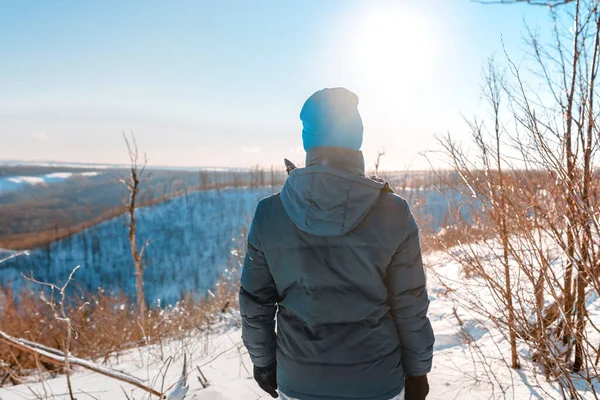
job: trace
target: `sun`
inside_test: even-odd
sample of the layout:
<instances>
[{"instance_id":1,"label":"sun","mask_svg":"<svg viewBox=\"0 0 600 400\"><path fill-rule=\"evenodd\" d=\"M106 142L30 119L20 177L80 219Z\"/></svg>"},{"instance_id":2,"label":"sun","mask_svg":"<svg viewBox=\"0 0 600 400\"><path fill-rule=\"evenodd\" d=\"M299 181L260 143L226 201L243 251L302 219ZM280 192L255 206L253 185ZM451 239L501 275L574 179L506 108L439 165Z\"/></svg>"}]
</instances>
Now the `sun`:
<instances>
[{"instance_id":1,"label":"sun","mask_svg":"<svg viewBox=\"0 0 600 400\"><path fill-rule=\"evenodd\" d=\"M382 95L409 88L425 77L426 72L430 69L430 62L432 49L429 31L425 19L416 13L409 10L398 8L388 8L369 11L356 31L355 50L355 68L368 87Z\"/></svg>"}]
</instances>

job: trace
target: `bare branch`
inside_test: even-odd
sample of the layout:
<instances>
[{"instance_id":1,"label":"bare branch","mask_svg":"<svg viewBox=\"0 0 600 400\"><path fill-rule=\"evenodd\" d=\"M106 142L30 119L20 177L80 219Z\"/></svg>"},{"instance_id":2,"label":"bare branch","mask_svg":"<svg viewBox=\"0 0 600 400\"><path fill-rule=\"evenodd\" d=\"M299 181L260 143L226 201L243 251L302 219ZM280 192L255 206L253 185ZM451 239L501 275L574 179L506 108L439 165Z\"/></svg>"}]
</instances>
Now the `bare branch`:
<instances>
[{"instance_id":1,"label":"bare branch","mask_svg":"<svg viewBox=\"0 0 600 400\"><path fill-rule=\"evenodd\" d=\"M551 8L571 3L576 0L515 0L470 0L476 3L488 5L493 4L516 4L523 3L531 5L540 6L545 6Z\"/></svg>"}]
</instances>

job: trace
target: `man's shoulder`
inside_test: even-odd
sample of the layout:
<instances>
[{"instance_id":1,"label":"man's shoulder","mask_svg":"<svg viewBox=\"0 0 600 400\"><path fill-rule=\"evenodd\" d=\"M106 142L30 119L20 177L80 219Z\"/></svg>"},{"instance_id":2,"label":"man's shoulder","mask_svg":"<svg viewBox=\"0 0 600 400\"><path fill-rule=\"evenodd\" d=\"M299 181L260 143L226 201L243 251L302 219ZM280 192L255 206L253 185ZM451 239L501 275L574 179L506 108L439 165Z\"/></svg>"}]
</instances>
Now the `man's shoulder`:
<instances>
[{"instance_id":1,"label":"man's shoulder","mask_svg":"<svg viewBox=\"0 0 600 400\"><path fill-rule=\"evenodd\" d=\"M258 204L258 208L262 208L271 206L275 202L280 202L280 193L278 192L261 199Z\"/></svg>"},{"instance_id":2,"label":"man's shoulder","mask_svg":"<svg viewBox=\"0 0 600 400\"><path fill-rule=\"evenodd\" d=\"M407 200L401 196L395 193L391 192L382 192L380 198L380 202L385 208L398 213L406 213L409 211L410 207Z\"/></svg>"},{"instance_id":3,"label":"man's shoulder","mask_svg":"<svg viewBox=\"0 0 600 400\"><path fill-rule=\"evenodd\" d=\"M260 200L257 206L256 213L258 215L264 215L268 213L273 211L277 207L281 206L280 193L275 193L264 198Z\"/></svg>"}]
</instances>

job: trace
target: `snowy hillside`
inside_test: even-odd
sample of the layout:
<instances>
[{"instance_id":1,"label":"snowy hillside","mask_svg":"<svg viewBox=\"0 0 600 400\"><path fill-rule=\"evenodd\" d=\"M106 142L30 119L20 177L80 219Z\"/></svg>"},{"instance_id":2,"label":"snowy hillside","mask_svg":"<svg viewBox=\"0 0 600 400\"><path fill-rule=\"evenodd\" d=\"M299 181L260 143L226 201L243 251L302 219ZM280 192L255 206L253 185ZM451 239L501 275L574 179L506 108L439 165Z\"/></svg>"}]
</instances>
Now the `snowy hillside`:
<instances>
[{"instance_id":1,"label":"snowy hillside","mask_svg":"<svg viewBox=\"0 0 600 400\"><path fill-rule=\"evenodd\" d=\"M441 253L428 254L425 260L430 271L435 270L437 274L429 273L430 317L436 336L433 369L429 376L431 388L429 399L435 400L526 399L563 399L558 385L547 383L533 364L527 361L519 372L508 368L500 355L507 354L508 346L492 323L481 324L469 313L459 308L454 312L455 305L445 293L445 288L433 275L440 276L458 285L470 283L462 273L459 265ZM239 316L226 316L227 319L208 333L188 332L162 346L157 345L132 350L110 361L110 366L140 378L156 389L167 388L178 381L183 361L183 353L187 353L190 391L187 398L202 400L225 400L266 399L271 398L260 390L251 377L252 365L241 343L241 332L239 328ZM120 382L77 368L73 378L74 390L78 399L126 399L125 393L132 399L149 399L148 394ZM51 377L31 376L29 385L0 388L0 399L7 400L46 398L68 399L65 376ZM591 299L590 312L600 317L600 299ZM200 368L210 385L204 389L198 378ZM524 360L531 359L523 348L522 353Z\"/></svg>"}]
</instances>

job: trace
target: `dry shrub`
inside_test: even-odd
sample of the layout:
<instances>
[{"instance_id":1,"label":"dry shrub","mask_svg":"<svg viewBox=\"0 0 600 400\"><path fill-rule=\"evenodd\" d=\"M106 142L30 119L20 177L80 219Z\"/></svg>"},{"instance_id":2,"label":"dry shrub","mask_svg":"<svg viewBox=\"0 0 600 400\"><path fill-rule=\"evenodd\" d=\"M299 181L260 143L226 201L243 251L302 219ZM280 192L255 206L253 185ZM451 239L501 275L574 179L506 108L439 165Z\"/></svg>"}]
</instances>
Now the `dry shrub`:
<instances>
[{"instance_id":1,"label":"dry shrub","mask_svg":"<svg viewBox=\"0 0 600 400\"><path fill-rule=\"evenodd\" d=\"M421 246L425 252L447 250L463 243L468 240L474 242L495 238L496 232L488 217L482 210L482 205L477 200L466 194L460 182L454 182L455 177L448 171L436 171L434 175L423 177L415 173L415 177L419 177L418 184L423 185L416 190L409 190L405 187L396 185L393 187L394 191L406 199L409 203L415 219L420 229ZM428 203L432 198L427 194L438 193L432 205ZM445 179L440 183L435 179Z\"/></svg>"},{"instance_id":2,"label":"dry shrub","mask_svg":"<svg viewBox=\"0 0 600 400\"><path fill-rule=\"evenodd\" d=\"M209 295L200 300L196 300L190 295L184 295L180 301L173 305L159 306L147 311L147 332L139 323L135 303L123 294L110 294L101 290L93 294L70 299L65 308L75 332L71 345L71 352L73 356L92 360L96 362L105 363L123 351L143 345L159 343L170 338L179 337L193 330L204 331L219 321L221 315L237 308L237 287L234 283L236 273L227 273L216 285ZM66 325L57 321L52 309L42 298L40 293L28 291L15 295L9 287L0 291L0 328L8 334L61 350L63 340L66 335ZM43 363L28 354L4 344L0 344L0 383L5 384L9 382L17 385L20 381L20 377L27 375L36 368L59 373L55 365Z\"/></svg>"}]
</instances>

